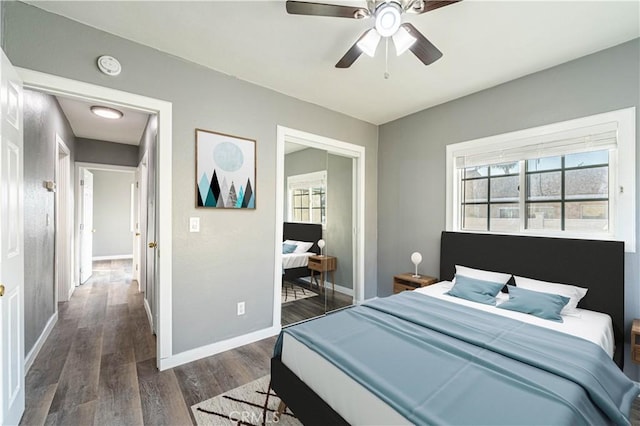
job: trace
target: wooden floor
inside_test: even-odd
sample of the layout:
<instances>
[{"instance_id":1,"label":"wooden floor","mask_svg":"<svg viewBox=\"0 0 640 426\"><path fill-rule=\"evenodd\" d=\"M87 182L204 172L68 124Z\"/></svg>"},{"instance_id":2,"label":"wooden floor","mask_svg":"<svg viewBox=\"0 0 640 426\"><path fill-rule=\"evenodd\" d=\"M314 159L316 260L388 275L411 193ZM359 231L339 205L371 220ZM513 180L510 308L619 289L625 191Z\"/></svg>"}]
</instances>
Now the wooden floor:
<instances>
[{"instance_id":1,"label":"wooden floor","mask_svg":"<svg viewBox=\"0 0 640 426\"><path fill-rule=\"evenodd\" d=\"M256 343L162 372L156 370L155 339L150 330L143 305L142 294L138 292L137 283L131 282L130 261L94 262L94 274L87 283L77 288L70 301L59 304L59 320L26 377L26 408L21 425L188 425L193 423L190 406L268 374L275 338L266 339Z\"/></svg>"},{"instance_id":2,"label":"wooden floor","mask_svg":"<svg viewBox=\"0 0 640 426\"><path fill-rule=\"evenodd\" d=\"M143 305L142 295L130 278L130 262L108 261L94 264L94 274L88 283L77 288L71 300L59 305L59 320L26 377L26 408L21 425L163 425L179 426L193 424L190 406L252 381L269 373L269 363L276 337L264 340L162 372L156 370L155 351L155 339L150 330ZM636 401L632 410L632 424L640 426L640 403Z\"/></svg>"},{"instance_id":3,"label":"wooden floor","mask_svg":"<svg viewBox=\"0 0 640 426\"><path fill-rule=\"evenodd\" d=\"M330 289L317 296L286 303L282 305L281 322L283 326L292 324L322 315L327 312L342 308L350 305L354 302L352 297L338 292L334 292ZM299 282L299 285L307 291L312 291L318 294L317 287L311 290L308 285Z\"/></svg>"}]
</instances>

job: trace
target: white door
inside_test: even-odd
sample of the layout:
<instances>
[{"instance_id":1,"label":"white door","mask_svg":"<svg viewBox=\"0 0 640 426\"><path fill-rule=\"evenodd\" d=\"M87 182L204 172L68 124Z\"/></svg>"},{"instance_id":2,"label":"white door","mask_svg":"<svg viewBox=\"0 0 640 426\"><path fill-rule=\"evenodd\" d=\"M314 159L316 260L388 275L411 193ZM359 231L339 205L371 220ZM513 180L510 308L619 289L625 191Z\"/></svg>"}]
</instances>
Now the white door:
<instances>
[{"instance_id":1,"label":"white door","mask_svg":"<svg viewBox=\"0 0 640 426\"><path fill-rule=\"evenodd\" d=\"M139 177L138 193L139 201L139 222L138 226L140 235L139 238L139 250L140 254L139 273L139 290L145 293L145 299L146 297L146 278L147 246L147 228L146 224L147 212L147 154L145 153L138 167ZM149 311L149 317L151 314Z\"/></svg>"},{"instance_id":2,"label":"white door","mask_svg":"<svg viewBox=\"0 0 640 426\"><path fill-rule=\"evenodd\" d=\"M93 226L93 174L86 169L82 169L81 183L82 195L82 212L80 228L80 239L81 243L80 248L80 283L84 284L92 274L92 262Z\"/></svg>"},{"instance_id":3,"label":"white door","mask_svg":"<svg viewBox=\"0 0 640 426\"><path fill-rule=\"evenodd\" d=\"M141 262L140 260L141 256L140 243L141 238L140 225L141 220L140 217L140 191L139 187L140 177L140 167L137 167L135 174L135 182L133 190L133 202L132 206L133 212L133 229L134 233L133 244L133 279L137 281L138 285L138 290L141 291L140 278L140 266Z\"/></svg>"},{"instance_id":4,"label":"white door","mask_svg":"<svg viewBox=\"0 0 640 426\"><path fill-rule=\"evenodd\" d=\"M17 425L24 411L25 403L24 376L24 310L23 290L24 280L23 207L23 140L22 117L22 82L3 51L0 69L0 137L1 141L0 156L0 340L0 425Z\"/></svg>"},{"instance_id":5,"label":"white door","mask_svg":"<svg viewBox=\"0 0 640 426\"><path fill-rule=\"evenodd\" d=\"M157 257L158 253L156 231L156 183L155 172L156 168L155 157L155 147L150 147L149 152L149 162L147 168L147 200L146 223L146 233L148 244L146 259L146 267L145 282L146 284L145 295L151 311L152 321L152 330L155 334L157 323L157 302L156 277Z\"/></svg>"}]
</instances>

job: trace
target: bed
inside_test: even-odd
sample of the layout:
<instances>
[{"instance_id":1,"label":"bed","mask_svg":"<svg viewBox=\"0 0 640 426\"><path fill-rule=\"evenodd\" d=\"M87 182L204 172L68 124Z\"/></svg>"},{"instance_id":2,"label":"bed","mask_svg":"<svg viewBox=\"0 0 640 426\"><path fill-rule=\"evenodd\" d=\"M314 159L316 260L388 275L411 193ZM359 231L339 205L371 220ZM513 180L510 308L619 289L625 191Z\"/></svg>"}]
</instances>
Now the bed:
<instances>
[{"instance_id":1,"label":"bed","mask_svg":"<svg viewBox=\"0 0 640 426\"><path fill-rule=\"evenodd\" d=\"M283 280L293 282L298 278L310 276L310 271L307 267L307 257L321 252L317 244L318 240L322 239L322 225L318 224L297 223L289 222L284 222L283 227L283 241L290 240L312 242L313 244L309 250L305 253L299 253L283 254Z\"/></svg>"},{"instance_id":2,"label":"bed","mask_svg":"<svg viewBox=\"0 0 640 426\"><path fill-rule=\"evenodd\" d=\"M611 359L622 369L624 305L624 252L622 242L593 241L443 232L441 242L441 276L443 283L421 290L427 293L432 292L429 301L451 286L448 282L453 278L456 264L495 271L503 271L535 279L579 285L589 288L587 295L580 302L579 308L609 314L603 315L594 314L594 324L582 329L586 334L574 339L572 346L585 345L602 359L597 362L615 370L621 376ZM355 380L333 365L336 360L309 347L302 337L283 334L279 341L282 351L272 358L272 387L304 424L347 424L346 417L353 423L408 424L407 417L400 415L398 409L382 395L366 390L357 376ZM399 365L424 364L414 358L405 358L392 349L388 355L372 356L384 365L377 370L390 370L394 376L412 371L395 366ZM448 417L461 410L450 410L444 413L432 413L433 409L427 406L425 410L433 422L456 422L455 417ZM438 380L438 374L446 369L446 360L432 363L439 366L434 370L414 370L425 375L424 383ZM545 328L516 321L529 329L525 334L528 339ZM419 294L391 296L387 305L403 299L427 297ZM554 423L571 422L577 420L557 417L550 411ZM495 315L473 311L492 317L479 319L477 323L490 324ZM336 319L343 329L344 318L327 316L326 324ZM499 396L500 401L510 397L519 389L510 389L505 395ZM602 406L587 415L594 419L601 414ZM591 332L596 336L592 339L602 350L586 340ZM502 418L497 409L495 419L488 417L494 423ZM373 328L364 334L375 333L377 329ZM399 312L413 312L402 307ZM444 322L453 324L454 317ZM385 319L383 329L391 321ZM438 314L435 303L431 308ZM603 332L593 331L600 326ZM426 306L421 298L419 306ZM435 406L442 407L441 399ZM412 327L407 333L415 333ZM341 339L338 334L331 338ZM501 359L500 363L512 362ZM358 364L357 368L368 368ZM402 303L416 303L410 300Z\"/></svg>"}]
</instances>

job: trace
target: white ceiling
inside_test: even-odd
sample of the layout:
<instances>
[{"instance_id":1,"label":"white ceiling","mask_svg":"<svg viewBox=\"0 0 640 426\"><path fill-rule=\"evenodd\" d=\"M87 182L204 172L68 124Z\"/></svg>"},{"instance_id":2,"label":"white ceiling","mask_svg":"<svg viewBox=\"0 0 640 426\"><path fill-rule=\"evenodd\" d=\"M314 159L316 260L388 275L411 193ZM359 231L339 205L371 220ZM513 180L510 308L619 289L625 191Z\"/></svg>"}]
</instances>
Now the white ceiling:
<instances>
[{"instance_id":1,"label":"white ceiling","mask_svg":"<svg viewBox=\"0 0 640 426\"><path fill-rule=\"evenodd\" d=\"M640 37L640 1L497 1L465 0L421 15L404 15L404 20L412 23L444 53L444 57L427 68L409 52L397 58L390 46L389 66L390 78L386 81L383 76L385 69L383 43L374 59L362 55L350 69L335 69L334 65L365 29L372 25L370 20L302 16L286 14L284 1L123 1L63 1L27 2L38 7L259 85L376 124L384 123L423 109ZM364 5L364 1L337 2L324 0L328 3Z\"/></svg>"},{"instance_id":2,"label":"white ceiling","mask_svg":"<svg viewBox=\"0 0 640 426\"><path fill-rule=\"evenodd\" d=\"M81 101L79 100L61 97L56 97L76 137L92 139L125 144L138 145L147 122L149 114L126 108L119 107L115 107L105 104ZM89 110L92 105L108 106L119 110L124 113L122 118L115 120L105 119L94 114Z\"/></svg>"}]
</instances>

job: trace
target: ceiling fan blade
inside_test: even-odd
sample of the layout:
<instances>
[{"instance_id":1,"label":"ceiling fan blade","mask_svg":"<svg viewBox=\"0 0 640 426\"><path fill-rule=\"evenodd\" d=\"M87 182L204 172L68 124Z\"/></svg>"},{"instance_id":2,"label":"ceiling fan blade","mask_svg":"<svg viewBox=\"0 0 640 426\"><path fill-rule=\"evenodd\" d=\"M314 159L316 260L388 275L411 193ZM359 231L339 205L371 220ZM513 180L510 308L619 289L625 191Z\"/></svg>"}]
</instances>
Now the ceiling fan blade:
<instances>
[{"instance_id":1,"label":"ceiling fan blade","mask_svg":"<svg viewBox=\"0 0 640 426\"><path fill-rule=\"evenodd\" d=\"M337 68L349 68L360 56L363 52L361 48L357 44L372 30L367 30L360 36L345 54L338 62L335 66Z\"/></svg>"},{"instance_id":2,"label":"ceiling fan blade","mask_svg":"<svg viewBox=\"0 0 640 426\"><path fill-rule=\"evenodd\" d=\"M288 0L286 3L286 9L289 14L310 15L318 16L337 17L358 19L370 15L369 9L358 7L316 3Z\"/></svg>"},{"instance_id":3,"label":"ceiling fan blade","mask_svg":"<svg viewBox=\"0 0 640 426\"><path fill-rule=\"evenodd\" d=\"M416 9L410 6L406 11L410 13L420 14L424 13L446 6L447 6L458 2L462 0L423 0L424 6L420 9Z\"/></svg>"},{"instance_id":4,"label":"ceiling fan blade","mask_svg":"<svg viewBox=\"0 0 640 426\"><path fill-rule=\"evenodd\" d=\"M429 65L443 56L442 52L440 51L410 23L405 23L400 25L407 30L409 34L416 38L416 42L408 48L410 49L415 56L422 61L425 65Z\"/></svg>"}]
</instances>

